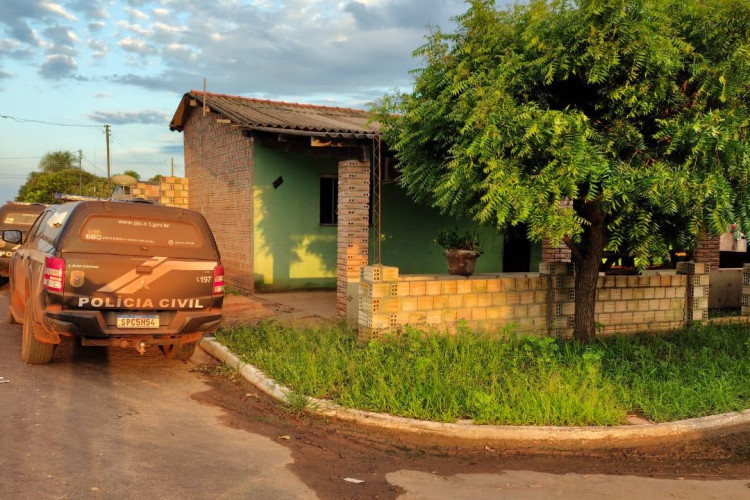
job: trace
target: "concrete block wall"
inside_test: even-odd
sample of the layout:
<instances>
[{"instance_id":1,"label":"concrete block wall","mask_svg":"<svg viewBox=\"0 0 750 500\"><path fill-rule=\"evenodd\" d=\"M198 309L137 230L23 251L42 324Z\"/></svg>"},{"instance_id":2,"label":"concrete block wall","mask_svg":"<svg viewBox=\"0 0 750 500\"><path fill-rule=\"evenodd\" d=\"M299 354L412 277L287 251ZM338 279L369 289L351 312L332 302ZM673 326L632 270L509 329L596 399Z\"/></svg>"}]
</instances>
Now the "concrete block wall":
<instances>
[{"instance_id":1,"label":"concrete block wall","mask_svg":"<svg viewBox=\"0 0 750 500\"><path fill-rule=\"evenodd\" d=\"M742 288L741 311L741 316L750 316L750 264L744 264L742 271Z\"/></svg>"},{"instance_id":2,"label":"concrete block wall","mask_svg":"<svg viewBox=\"0 0 750 500\"><path fill-rule=\"evenodd\" d=\"M681 262L677 264L677 274L686 276L686 289L685 322L689 323L694 322L703 322L708 320L708 316L710 285L709 265L701 262Z\"/></svg>"},{"instance_id":3,"label":"concrete block wall","mask_svg":"<svg viewBox=\"0 0 750 500\"><path fill-rule=\"evenodd\" d=\"M159 188L160 203L163 205L173 206L183 208L189 208L189 179L176 177L162 177Z\"/></svg>"},{"instance_id":4,"label":"concrete block wall","mask_svg":"<svg viewBox=\"0 0 750 500\"><path fill-rule=\"evenodd\" d=\"M220 250L228 284L249 292L254 292L253 265L253 174L254 158L253 139L243 136L240 128L228 123L218 123L219 115L209 112L205 117L201 109L194 109L185 124L183 133L186 176L190 179L189 208L201 212L208 221Z\"/></svg>"},{"instance_id":5,"label":"concrete block wall","mask_svg":"<svg viewBox=\"0 0 750 500\"><path fill-rule=\"evenodd\" d=\"M359 330L361 338L368 339L407 325L453 332L460 321L475 327L490 328L514 324L518 333L559 336L566 338L572 336L575 305L575 285L572 263L542 262L539 273L512 273L492 275L477 275L467 278L444 275L414 276L399 276L397 267L367 266L362 269L359 291ZM708 274L703 263L687 263L676 271L653 272L638 276L601 276L597 286L596 319L602 335L676 329L684 325L686 321L703 321L707 319L708 301ZM748 268L748 310L750 315L750 268Z\"/></svg>"},{"instance_id":6,"label":"concrete block wall","mask_svg":"<svg viewBox=\"0 0 750 500\"><path fill-rule=\"evenodd\" d=\"M399 276L397 268L385 266L368 266L363 268L360 283L359 314L360 336L367 338L408 325L419 327L432 327L454 331L459 323L465 323L473 327L487 328L515 324L518 333L532 333L547 330L547 282L534 273L510 273L494 275L475 275L468 278L445 275Z\"/></svg>"},{"instance_id":7,"label":"concrete block wall","mask_svg":"<svg viewBox=\"0 0 750 500\"><path fill-rule=\"evenodd\" d=\"M598 335L608 335L618 333L633 333L649 330L654 331L675 329L683 325L686 312L687 276L679 275L673 271L663 271L634 276L600 276L597 285L595 317L599 330ZM540 274L548 276L550 281L550 333L558 337L568 338L572 336L575 305L575 284L572 265L561 263L541 263Z\"/></svg>"}]
</instances>

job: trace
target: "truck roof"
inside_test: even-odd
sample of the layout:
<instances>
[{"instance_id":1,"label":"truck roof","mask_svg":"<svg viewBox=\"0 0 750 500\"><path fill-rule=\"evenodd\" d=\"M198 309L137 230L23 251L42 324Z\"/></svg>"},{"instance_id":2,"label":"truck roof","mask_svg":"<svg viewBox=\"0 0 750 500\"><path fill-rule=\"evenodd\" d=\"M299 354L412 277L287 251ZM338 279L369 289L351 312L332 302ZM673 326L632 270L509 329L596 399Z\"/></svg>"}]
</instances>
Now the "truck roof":
<instances>
[{"instance_id":1,"label":"truck roof","mask_svg":"<svg viewBox=\"0 0 750 500\"><path fill-rule=\"evenodd\" d=\"M198 211L160 205L107 200L103 201L77 201L51 206L54 214L43 223L49 227L42 229L53 233L58 251L67 252L120 254L139 256L164 254L173 257L219 260L220 256L215 241L204 217Z\"/></svg>"}]
</instances>

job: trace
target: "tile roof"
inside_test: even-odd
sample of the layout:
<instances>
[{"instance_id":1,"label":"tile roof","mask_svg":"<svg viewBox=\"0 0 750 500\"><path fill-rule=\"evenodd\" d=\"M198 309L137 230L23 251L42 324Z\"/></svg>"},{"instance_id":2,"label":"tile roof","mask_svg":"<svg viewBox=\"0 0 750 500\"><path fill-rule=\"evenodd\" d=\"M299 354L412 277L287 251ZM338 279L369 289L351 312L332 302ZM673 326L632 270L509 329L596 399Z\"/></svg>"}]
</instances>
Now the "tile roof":
<instances>
[{"instance_id":1,"label":"tile roof","mask_svg":"<svg viewBox=\"0 0 750 500\"><path fill-rule=\"evenodd\" d=\"M193 90L185 94L170 124L170 129L181 131L191 109L200 110L194 103L191 107L190 101L196 101L202 107L204 95L208 106L214 112L222 115L233 123L248 129L283 132L284 130L308 132L312 135L321 135L333 137L355 137L360 138L371 137L379 132L378 122L369 123L370 115L364 110L274 101L211 93Z\"/></svg>"}]
</instances>

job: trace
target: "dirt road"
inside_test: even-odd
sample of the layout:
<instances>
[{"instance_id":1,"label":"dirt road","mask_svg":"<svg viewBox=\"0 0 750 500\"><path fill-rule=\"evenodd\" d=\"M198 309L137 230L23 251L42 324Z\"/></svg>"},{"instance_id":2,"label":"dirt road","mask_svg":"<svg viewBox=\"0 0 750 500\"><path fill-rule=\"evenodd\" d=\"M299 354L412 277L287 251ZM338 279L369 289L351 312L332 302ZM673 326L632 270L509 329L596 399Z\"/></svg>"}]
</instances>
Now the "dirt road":
<instances>
[{"instance_id":1,"label":"dirt road","mask_svg":"<svg viewBox=\"0 0 750 500\"><path fill-rule=\"evenodd\" d=\"M167 360L155 349L140 357L134 350L83 348L64 343L47 366L25 366L20 360L20 327L0 322L0 376L11 382L0 384L0 496L7 498L402 498L634 498L750 498L750 433L678 447L587 453L532 454L511 450L430 449L394 436L384 436L303 415L291 415L250 386L211 363L211 359L195 357L192 364ZM7 306L6 286L0 289L0 316Z\"/></svg>"}]
</instances>

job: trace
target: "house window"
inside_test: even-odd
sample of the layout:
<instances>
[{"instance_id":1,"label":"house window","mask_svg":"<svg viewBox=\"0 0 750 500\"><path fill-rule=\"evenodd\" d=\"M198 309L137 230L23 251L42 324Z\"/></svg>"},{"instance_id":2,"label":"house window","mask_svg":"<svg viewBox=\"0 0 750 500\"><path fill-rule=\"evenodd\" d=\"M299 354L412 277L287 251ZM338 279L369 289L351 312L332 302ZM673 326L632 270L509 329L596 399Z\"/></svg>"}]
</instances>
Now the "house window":
<instances>
[{"instance_id":1,"label":"house window","mask_svg":"<svg viewBox=\"0 0 750 500\"><path fill-rule=\"evenodd\" d=\"M338 184L338 178L335 176L322 176L320 179L320 225L336 225L338 221L337 212Z\"/></svg>"}]
</instances>

